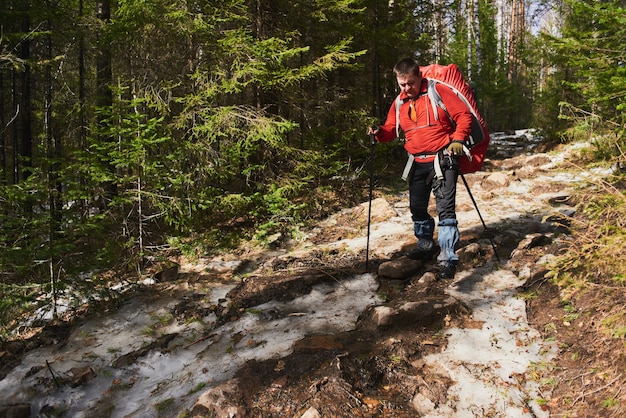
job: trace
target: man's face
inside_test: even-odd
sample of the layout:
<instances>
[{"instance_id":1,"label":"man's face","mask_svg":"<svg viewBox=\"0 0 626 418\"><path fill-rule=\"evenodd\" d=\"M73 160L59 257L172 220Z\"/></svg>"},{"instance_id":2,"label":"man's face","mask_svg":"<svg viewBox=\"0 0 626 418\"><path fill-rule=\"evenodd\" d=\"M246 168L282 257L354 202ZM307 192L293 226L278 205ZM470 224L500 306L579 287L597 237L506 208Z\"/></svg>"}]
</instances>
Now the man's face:
<instances>
[{"instance_id":1,"label":"man's face","mask_svg":"<svg viewBox=\"0 0 626 418\"><path fill-rule=\"evenodd\" d=\"M422 77L411 74L406 75L401 75L397 76L397 82L402 92L406 93L406 96L410 98L414 98L418 96L421 84Z\"/></svg>"}]
</instances>

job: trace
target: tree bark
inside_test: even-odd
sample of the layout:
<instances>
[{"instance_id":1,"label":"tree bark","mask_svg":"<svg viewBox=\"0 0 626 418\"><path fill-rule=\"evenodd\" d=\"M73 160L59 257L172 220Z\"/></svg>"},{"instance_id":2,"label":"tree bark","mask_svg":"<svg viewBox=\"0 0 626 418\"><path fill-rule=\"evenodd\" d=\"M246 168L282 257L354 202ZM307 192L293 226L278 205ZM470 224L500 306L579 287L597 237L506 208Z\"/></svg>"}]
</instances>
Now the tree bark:
<instances>
[{"instance_id":1,"label":"tree bark","mask_svg":"<svg viewBox=\"0 0 626 418\"><path fill-rule=\"evenodd\" d=\"M20 133L19 143L17 149L14 174L15 173L14 183L29 177L29 168L32 167L32 153L33 147L31 117L31 70L28 61L30 58L30 46L31 44L29 34L31 30L30 25L30 9L29 2L23 2L24 7L21 25L22 33L26 34L23 39L19 51L19 58L28 64L26 64L23 71L20 75L20 88L21 92L19 102L20 111L19 115L20 121Z\"/></svg>"}]
</instances>

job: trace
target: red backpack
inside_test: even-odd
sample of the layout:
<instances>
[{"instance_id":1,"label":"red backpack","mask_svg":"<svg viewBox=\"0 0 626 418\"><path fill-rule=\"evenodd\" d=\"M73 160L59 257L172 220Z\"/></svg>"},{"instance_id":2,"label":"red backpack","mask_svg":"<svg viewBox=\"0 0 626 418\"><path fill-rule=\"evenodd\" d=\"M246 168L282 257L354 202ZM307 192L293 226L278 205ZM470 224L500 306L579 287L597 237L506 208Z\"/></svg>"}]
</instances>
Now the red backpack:
<instances>
[{"instance_id":1,"label":"red backpack","mask_svg":"<svg viewBox=\"0 0 626 418\"><path fill-rule=\"evenodd\" d=\"M445 65L435 64L420 67L422 77L428 80L428 94L433 106L433 110L436 120L438 120L438 108L442 109L447 114L450 121L454 124L440 96L437 92L435 86L438 83L445 85L453 91L466 105L471 112L473 117L472 128L469 138L465 141L470 154L467 157L459 159L460 168L464 174L472 173L481 170L490 140L489 134L484 121L478 111L477 106L473 92L471 88L464 78L459 68L454 64ZM401 102L399 96L396 100L396 111L398 114ZM396 130L399 135L399 118L396 114Z\"/></svg>"}]
</instances>

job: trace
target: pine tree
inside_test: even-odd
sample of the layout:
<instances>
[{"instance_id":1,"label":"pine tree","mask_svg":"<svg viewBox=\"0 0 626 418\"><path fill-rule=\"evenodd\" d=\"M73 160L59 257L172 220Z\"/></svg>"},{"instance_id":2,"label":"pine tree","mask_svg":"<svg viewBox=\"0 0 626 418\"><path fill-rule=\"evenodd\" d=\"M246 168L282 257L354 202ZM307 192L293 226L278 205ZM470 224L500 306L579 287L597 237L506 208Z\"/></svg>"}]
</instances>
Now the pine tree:
<instances>
[{"instance_id":1,"label":"pine tree","mask_svg":"<svg viewBox=\"0 0 626 418\"><path fill-rule=\"evenodd\" d=\"M626 105L626 72L624 51L626 47L625 34L626 13L621 1L595 2L572 0L564 3L565 18L561 36L545 34L548 51L553 51L555 70L551 75L551 79L562 80L562 86L555 87L562 92L560 106L561 116L571 122L571 128L565 132L565 137L578 137L582 134L595 141L599 151L608 155L615 155L614 148L623 149L624 125L624 109ZM608 131L614 133L608 141L599 141L598 136Z\"/></svg>"}]
</instances>

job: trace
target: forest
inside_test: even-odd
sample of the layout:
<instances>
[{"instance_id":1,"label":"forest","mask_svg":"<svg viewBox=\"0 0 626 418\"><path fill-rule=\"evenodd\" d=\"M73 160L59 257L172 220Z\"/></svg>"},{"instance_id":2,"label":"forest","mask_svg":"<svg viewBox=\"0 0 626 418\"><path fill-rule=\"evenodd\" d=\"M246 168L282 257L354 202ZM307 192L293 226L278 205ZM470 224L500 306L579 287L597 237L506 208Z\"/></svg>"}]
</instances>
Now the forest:
<instances>
[{"instance_id":1,"label":"forest","mask_svg":"<svg viewBox=\"0 0 626 418\"><path fill-rule=\"evenodd\" d=\"M617 163L624 157L626 90L626 14L623 0L428 0L313 0L174 0L9 0L0 5L0 180L0 320L5 338L9 324L34 302L49 303L62 288L81 294L111 278L98 272L115 271L140 277L145 269L175 251L195 256L235 248L241 239L253 239L267 246L338 209L367 200L368 127L383 120L398 90L391 70L397 59L411 55L423 63L457 63L475 90L481 111L491 131L536 128L548 143L582 140L594 146L590 161ZM377 173L391 170L386 161L401 157L396 146L378 146Z\"/></svg>"}]
</instances>

